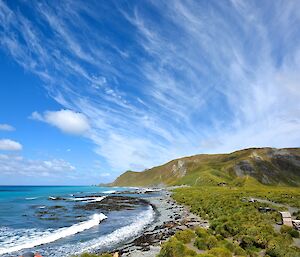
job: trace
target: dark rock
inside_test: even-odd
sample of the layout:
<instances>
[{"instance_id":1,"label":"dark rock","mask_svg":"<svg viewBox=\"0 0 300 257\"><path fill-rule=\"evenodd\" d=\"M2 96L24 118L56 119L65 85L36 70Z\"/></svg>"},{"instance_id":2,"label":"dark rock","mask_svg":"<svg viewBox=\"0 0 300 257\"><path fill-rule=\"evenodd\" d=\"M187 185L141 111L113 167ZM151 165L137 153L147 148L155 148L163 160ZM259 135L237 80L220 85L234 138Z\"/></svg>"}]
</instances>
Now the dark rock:
<instances>
[{"instance_id":1,"label":"dark rock","mask_svg":"<svg viewBox=\"0 0 300 257\"><path fill-rule=\"evenodd\" d=\"M54 205L56 206L51 206L47 209L51 210L56 209L67 210L66 207L58 205Z\"/></svg>"},{"instance_id":2,"label":"dark rock","mask_svg":"<svg viewBox=\"0 0 300 257\"><path fill-rule=\"evenodd\" d=\"M21 255L24 257L34 257L34 253L30 252L27 252Z\"/></svg>"},{"instance_id":3,"label":"dark rock","mask_svg":"<svg viewBox=\"0 0 300 257\"><path fill-rule=\"evenodd\" d=\"M51 197L51 195L48 199L52 201L56 201L67 200L65 198L59 197Z\"/></svg>"},{"instance_id":4,"label":"dark rock","mask_svg":"<svg viewBox=\"0 0 300 257\"><path fill-rule=\"evenodd\" d=\"M128 210L132 210L136 208L138 206L144 205L146 206L150 204L145 200L144 199L131 197L123 196L115 195L117 196L108 196L101 201L100 202L82 203L78 204L74 206L75 209L94 210L111 211Z\"/></svg>"},{"instance_id":5,"label":"dark rock","mask_svg":"<svg viewBox=\"0 0 300 257\"><path fill-rule=\"evenodd\" d=\"M142 249L142 251L149 251L150 250L150 246L146 245L148 246L144 246Z\"/></svg>"}]
</instances>

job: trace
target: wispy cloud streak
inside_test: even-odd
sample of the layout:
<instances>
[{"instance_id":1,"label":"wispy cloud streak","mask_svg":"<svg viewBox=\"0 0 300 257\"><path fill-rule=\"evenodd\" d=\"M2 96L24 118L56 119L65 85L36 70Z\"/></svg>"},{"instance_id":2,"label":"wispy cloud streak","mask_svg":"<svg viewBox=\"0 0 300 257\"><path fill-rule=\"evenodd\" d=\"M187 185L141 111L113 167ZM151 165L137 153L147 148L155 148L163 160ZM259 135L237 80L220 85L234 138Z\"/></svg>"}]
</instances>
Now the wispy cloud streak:
<instances>
[{"instance_id":1,"label":"wispy cloud streak","mask_svg":"<svg viewBox=\"0 0 300 257\"><path fill-rule=\"evenodd\" d=\"M118 1L106 2L90 1L86 3L78 1L63 1L60 6L47 2L13 4L8 1L0 1L0 45L23 67L40 77L46 89L53 98L67 109L82 113L88 118L91 128L88 136L95 144L95 151L106 159L112 170L120 172L125 169L143 169L175 157L194 153L228 151L251 146L300 146L300 74L300 49L299 6L297 1L226 1L131 1L127 3Z\"/></svg>"}]
</instances>

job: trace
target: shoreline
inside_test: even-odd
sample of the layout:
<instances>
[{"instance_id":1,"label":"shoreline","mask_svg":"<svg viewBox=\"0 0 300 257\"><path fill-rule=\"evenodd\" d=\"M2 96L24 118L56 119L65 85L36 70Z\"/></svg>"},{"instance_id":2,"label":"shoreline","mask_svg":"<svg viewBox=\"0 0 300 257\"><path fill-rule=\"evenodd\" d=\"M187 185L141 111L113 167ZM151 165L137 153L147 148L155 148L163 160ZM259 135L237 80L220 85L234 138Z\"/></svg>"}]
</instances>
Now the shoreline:
<instances>
[{"instance_id":1,"label":"shoreline","mask_svg":"<svg viewBox=\"0 0 300 257\"><path fill-rule=\"evenodd\" d=\"M142 205L147 206L150 210L152 206L152 214L153 218L150 220L143 215L138 217L135 221L141 221L145 224L140 229L134 226L130 228L131 232L126 234L127 241L125 238L117 243L112 242L105 247L98 248L96 242L95 249L85 249L84 252L79 251L75 253L80 255L87 252L99 254L107 252L119 254L114 256L138 257L141 256L150 257L154 257L160 252L161 244L167 240L178 231L197 226L204 227L208 227L208 222L189 212L189 208L179 204L171 197L173 187L170 188L162 188L158 189L152 188L141 188L131 191L119 191L113 192L101 199L101 201L91 201L84 205L74 205L73 208L82 209L82 211L88 210L102 211L104 210L109 211L130 210L135 206ZM66 201L68 198L56 196L58 197L47 197L51 201ZM98 199L100 195L94 195L88 194L83 197L87 199L94 198ZM42 212L50 215L50 209ZM56 206L60 207L59 203L52 203ZM19 251L25 252L28 247ZM77 199L83 199L82 196ZM36 247L34 246L27 250Z\"/></svg>"},{"instance_id":2,"label":"shoreline","mask_svg":"<svg viewBox=\"0 0 300 257\"><path fill-rule=\"evenodd\" d=\"M159 196L153 195L152 197L150 192L148 197L142 197L142 199L148 202L156 213L155 219L139 236L132 239L123 245L116 248L111 253L117 253L123 257L155 257L160 251L162 242L164 242L172 236L178 231L196 227L201 227L208 228L209 224L208 221L204 220L197 216L191 213L187 207L179 204L171 197L172 193L169 191L172 190L167 188L160 190Z\"/></svg>"}]
</instances>

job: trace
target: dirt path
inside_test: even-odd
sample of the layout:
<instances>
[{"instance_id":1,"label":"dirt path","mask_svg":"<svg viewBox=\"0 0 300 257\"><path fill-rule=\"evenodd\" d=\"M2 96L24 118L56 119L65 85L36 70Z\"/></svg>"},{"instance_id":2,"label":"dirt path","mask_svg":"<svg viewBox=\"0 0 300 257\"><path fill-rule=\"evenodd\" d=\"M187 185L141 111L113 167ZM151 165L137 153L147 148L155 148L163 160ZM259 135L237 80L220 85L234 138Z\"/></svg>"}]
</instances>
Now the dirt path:
<instances>
[{"instance_id":1,"label":"dirt path","mask_svg":"<svg viewBox=\"0 0 300 257\"><path fill-rule=\"evenodd\" d=\"M295 207L290 206L286 204L282 204L271 201L265 199L255 198L251 198L259 202L264 203L270 204L277 207L283 207L287 208L291 215L295 212L297 212L299 209ZM300 248L300 238L293 238L293 245ZM275 224L274 226L275 230L279 233L280 231L281 225L279 225Z\"/></svg>"},{"instance_id":2,"label":"dirt path","mask_svg":"<svg viewBox=\"0 0 300 257\"><path fill-rule=\"evenodd\" d=\"M295 207L290 206L286 204L281 204L271 201L265 199L257 198L251 198L259 202L263 203L272 204L274 206L279 207L283 207L287 208L290 213L293 214L293 213L298 211L299 209Z\"/></svg>"}]
</instances>

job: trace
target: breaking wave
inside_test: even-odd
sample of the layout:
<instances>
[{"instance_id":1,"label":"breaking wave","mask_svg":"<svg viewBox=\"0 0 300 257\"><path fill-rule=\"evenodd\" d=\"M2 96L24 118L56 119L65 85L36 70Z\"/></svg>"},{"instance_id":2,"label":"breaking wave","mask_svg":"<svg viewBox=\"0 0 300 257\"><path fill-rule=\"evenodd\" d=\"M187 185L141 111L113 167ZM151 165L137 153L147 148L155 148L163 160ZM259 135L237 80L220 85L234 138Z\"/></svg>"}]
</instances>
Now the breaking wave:
<instances>
[{"instance_id":1,"label":"breaking wave","mask_svg":"<svg viewBox=\"0 0 300 257\"><path fill-rule=\"evenodd\" d=\"M17 238L17 240L12 240L12 238L9 239L0 244L0 254L4 254L19 251L23 249L33 248L33 247L53 242L62 238L76 234L93 227L98 225L101 221L107 218L104 214L100 213L101 214L94 214L91 219L86 221L75 224L69 227L61 228L53 231L47 230L49 231L35 233L34 235L29 236L27 235L22 238ZM3 236L5 235L1 233Z\"/></svg>"},{"instance_id":2,"label":"breaking wave","mask_svg":"<svg viewBox=\"0 0 300 257\"><path fill-rule=\"evenodd\" d=\"M99 202L103 200L106 196L103 196L99 197L82 197L72 198L68 198L68 200L73 201L82 201L88 203L95 202Z\"/></svg>"},{"instance_id":3,"label":"breaking wave","mask_svg":"<svg viewBox=\"0 0 300 257\"><path fill-rule=\"evenodd\" d=\"M89 241L89 246L82 247L82 249L78 252L75 254L79 254L86 251L90 251L94 249L98 249L104 247L112 246L129 239L139 235L148 225L152 223L155 217L155 213L152 207L153 206L149 206L147 210L142 212L136 217L136 221L130 224L120 228L107 235L104 235L96 239Z\"/></svg>"},{"instance_id":4,"label":"breaking wave","mask_svg":"<svg viewBox=\"0 0 300 257\"><path fill-rule=\"evenodd\" d=\"M34 200L40 197L29 197L24 199L29 200Z\"/></svg>"},{"instance_id":5,"label":"breaking wave","mask_svg":"<svg viewBox=\"0 0 300 257\"><path fill-rule=\"evenodd\" d=\"M107 194L112 194L116 192L116 190L107 190L109 191L105 191L102 193Z\"/></svg>"}]
</instances>

